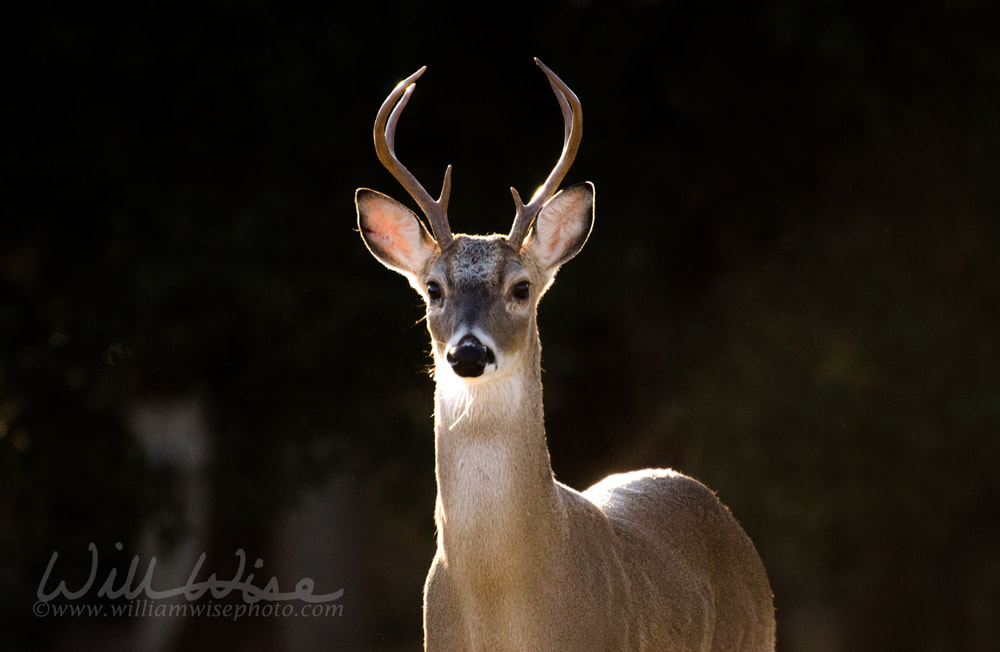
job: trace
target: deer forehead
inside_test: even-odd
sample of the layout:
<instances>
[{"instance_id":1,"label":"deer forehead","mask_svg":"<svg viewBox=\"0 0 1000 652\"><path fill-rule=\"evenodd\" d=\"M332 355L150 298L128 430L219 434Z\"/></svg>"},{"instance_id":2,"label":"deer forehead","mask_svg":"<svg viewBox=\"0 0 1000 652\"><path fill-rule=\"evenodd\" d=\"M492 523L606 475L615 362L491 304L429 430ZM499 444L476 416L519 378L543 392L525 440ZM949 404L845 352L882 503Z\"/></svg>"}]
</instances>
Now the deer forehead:
<instances>
[{"instance_id":1,"label":"deer forehead","mask_svg":"<svg viewBox=\"0 0 1000 652\"><path fill-rule=\"evenodd\" d=\"M452 284L458 285L475 284L487 284L491 285L500 283L509 276L525 269L525 265L518 254L508 245L504 236L470 236L462 235L457 237L442 255L439 264L441 270Z\"/></svg>"}]
</instances>

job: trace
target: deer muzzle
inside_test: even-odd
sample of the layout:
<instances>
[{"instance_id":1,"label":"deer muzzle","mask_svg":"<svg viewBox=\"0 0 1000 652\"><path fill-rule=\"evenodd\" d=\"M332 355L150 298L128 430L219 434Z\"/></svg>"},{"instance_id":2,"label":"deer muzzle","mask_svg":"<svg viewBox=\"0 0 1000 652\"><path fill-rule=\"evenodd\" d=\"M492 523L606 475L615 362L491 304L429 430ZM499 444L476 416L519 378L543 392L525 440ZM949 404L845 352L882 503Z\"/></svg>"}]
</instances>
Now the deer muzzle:
<instances>
[{"instance_id":1,"label":"deer muzzle","mask_svg":"<svg viewBox=\"0 0 1000 652\"><path fill-rule=\"evenodd\" d=\"M470 334L462 337L456 345L447 351L446 358L455 373L461 377L471 378L481 376L487 365L495 363L496 359L492 350L481 342L476 336Z\"/></svg>"}]
</instances>

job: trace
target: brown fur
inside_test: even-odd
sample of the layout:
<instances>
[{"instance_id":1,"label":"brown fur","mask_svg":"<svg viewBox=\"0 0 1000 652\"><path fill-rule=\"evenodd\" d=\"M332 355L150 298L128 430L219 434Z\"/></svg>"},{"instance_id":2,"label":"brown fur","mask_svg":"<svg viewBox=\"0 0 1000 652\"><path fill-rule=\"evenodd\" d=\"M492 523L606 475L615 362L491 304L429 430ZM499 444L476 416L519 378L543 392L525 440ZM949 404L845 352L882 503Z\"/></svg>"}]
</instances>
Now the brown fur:
<instances>
[{"instance_id":1,"label":"brown fur","mask_svg":"<svg viewBox=\"0 0 1000 652\"><path fill-rule=\"evenodd\" d=\"M543 418L539 339L536 324L536 305L562 263L574 256L584 244L593 219L593 187L584 183L561 192L546 204L522 247L515 251L502 236L458 236L443 252L423 230L398 226L399 207L359 190L359 221L367 246L384 264L406 275L425 299L435 362L435 422L438 548L425 586L424 613L425 649L446 651L563 650L765 651L774 649L774 617L771 593L764 568L749 538L709 488L674 471L650 470L609 477L581 494L555 481L550 465ZM471 332L495 350L496 359L479 378L459 378L445 359L458 338ZM511 293L513 285L529 280L531 297L521 302ZM431 299L427 283L438 284L443 298ZM401 235L412 234L403 247L391 246Z\"/></svg>"}]
</instances>

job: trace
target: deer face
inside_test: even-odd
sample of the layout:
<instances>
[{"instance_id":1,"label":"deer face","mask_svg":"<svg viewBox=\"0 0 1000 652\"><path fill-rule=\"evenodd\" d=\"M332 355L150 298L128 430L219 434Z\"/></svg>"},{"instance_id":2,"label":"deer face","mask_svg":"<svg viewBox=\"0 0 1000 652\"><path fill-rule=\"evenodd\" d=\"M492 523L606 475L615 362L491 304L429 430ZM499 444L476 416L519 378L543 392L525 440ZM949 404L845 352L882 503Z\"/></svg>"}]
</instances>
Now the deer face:
<instances>
[{"instance_id":1,"label":"deer face","mask_svg":"<svg viewBox=\"0 0 1000 652\"><path fill-rule=\"evenodd\" d=\"M523 348L536 302L532 296L533 279L537 284L537 270L530 270L503 237L483 237L459 236L438 258L424 281L424 296L427 303L427 319L437 362L443 361L460 377L472 379L509 367L508 359L518 354Z\"/></svg>"},{"instance_id":2,"label":"deer face","mask_svg":"<svg viewBox=\"0 0 1000 652\"><path fill-rule=\"evenodd\" d=\"M443 250L411 211L394 200L371 190L359 190L356 198L361 234L368 248L381 263L406 276L425 301L436 366L451 371L468 382L483 382L516 368L535 331L535 315L539 299L551 283L559 266L577 254L585 243L593 223L593 185L586 183L567 188L544 205L523 244L515 249L507 236L455 236Z\"/></svg>"}]
</instances>

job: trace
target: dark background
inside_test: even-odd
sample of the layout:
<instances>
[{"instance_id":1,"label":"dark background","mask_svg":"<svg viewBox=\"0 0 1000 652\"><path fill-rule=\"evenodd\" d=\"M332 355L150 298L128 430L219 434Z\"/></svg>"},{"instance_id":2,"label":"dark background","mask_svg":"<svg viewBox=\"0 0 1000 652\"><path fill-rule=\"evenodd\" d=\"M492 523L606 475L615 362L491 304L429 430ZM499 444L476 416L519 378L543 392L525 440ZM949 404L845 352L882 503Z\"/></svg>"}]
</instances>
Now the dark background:
<instances>
[{"instance_id":1,"label":"dark background","mask_svg":"<svg viewBox=\"0 0 1000 652\"><path fill-rule=\"evenodd\" d=\"M366 185L410 201L376 160L370 132L378 106L398 79L429 65L399 126L398 152L435 194L446 163L456 166L450 216L455 232L507 232L514 212L507 187L530 194L557 158L562 130L558 106L532 56L549 64L581 97L587 121L582 148L566 183L591 179L597 186L597 220L589 245L565 269L540 308L547 423L554 469L561 480L580 489L616 470L668 465L700 478L719 493L757 544L776 592L779 650L989 650L1000 635L1000 256L1000 12L988 2L683 2L577 0L565 4L331 3L326 10L273 2L205 2L191 8L79 3L77 7L3 10L0 278L0 650L126 649L132 639L152 650L414 649L420 645L420 586L433 551L432 385L419 300L403 280L372 260L355 231L354 189ZM137 634L150 619L38 618L30 612L45 564L59 550L58 578L78 587L90 571L89 541L101 552L101 576L153 551L164 563L188 541L206 553L205 570L230 576L237 548L288 587L308 575L321 592L344 587L343 616L310 625L294 619L173 619L159 648ZM179 410L201 424L208 453L193 472L159 456L137 436L137 416L158 408ZM324 528L295 520L309 504L331 517ZM296 549L301 565L276 567ZM195 497L208 512L192 516Z\"/></svg>"}]
</instances>

